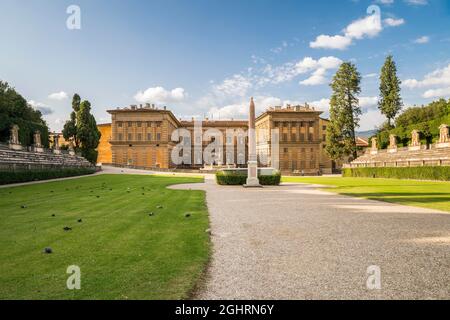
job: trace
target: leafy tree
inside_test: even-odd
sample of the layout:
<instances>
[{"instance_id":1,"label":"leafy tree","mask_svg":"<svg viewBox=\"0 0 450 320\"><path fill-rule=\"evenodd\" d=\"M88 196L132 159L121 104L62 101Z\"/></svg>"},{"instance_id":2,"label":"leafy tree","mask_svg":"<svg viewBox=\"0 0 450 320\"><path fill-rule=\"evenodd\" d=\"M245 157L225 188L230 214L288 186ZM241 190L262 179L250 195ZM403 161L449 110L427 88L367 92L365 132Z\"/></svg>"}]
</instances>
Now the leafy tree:
<instances>
[{"instance_id":1,"label":"leafy tree","mask_svg":"<svg viewBox=\"0 0 450 320\"><path fill-rule=\"evenodd\" d=\"M77 150L80 146L80 142L77 136L77 112L79 112L80 108L80 104L81 100L79 95L78 94L74 94L72 101L72 107L73 111L72 111L70 116L70 120L65 123L62 133L65 140L73 139L75 146Z\"/></svg>"},{"instance_id":2,"label":"leafy tree","mask_svg":"<svg viewBox=\"0 0 450 320\"><path fill-rule=\"evenodd\" d=\"M71 118L65 123L63 131L63 135L66 140L73 139L75 144L75 148L81 151L82 156L92 163L96 164L98 153L96 150L99 144L101 134L97 127L96 121L94 117L91 113L91 105L89 101L85 101L81 102L80 95L75 94L72 101L72 106L73 110L71 114Z\"/></svg>"},{"instance_id":3,"label":"leafy tree","mask_svg":"<svg viewBox=\"0 0 450 320\"><path fill-rule=\"evenodd\" d=\"M378 104L381 113L387 117L389 126L391 126L391 122L396 116L403 106L401 97L400 92L400 88L401 82L397 76L397 70L396 65L391 54L386 59L381 71L380 80L380 98Z\"/></svg>"},{"instance_id":4,"label":"leafy tree","mask_svg":"<svg viewBox=\"0 0 450 320\"><path fill-rule=\"evenodd\" d=\"M90 113L91 109L91 104L87 101L83 101L80 105L79 111L77 113L77 123L76 128L77 136L80 142L81 146L81 151L83 156L92 163L96 163L98 154L96 150L99 144L101 134L97 127L96 121L93 115Z\"/></svg>"},{"instance_id":5,"label":"leafy tree","mask_svg":"<svg viewBox=\"0 0 450 320\"><path fill-rule=\"evenodd\" d=\"M26 100L13 88L6 82L0 81L0 141L7 142L10 137L10 129L12 125L17 124L19 127L19 140L21 144L27 146L33 144L33 135L36 130L40 131L41 135L41 141L44 146L48 147L49 143L48 138L49 134L49 130L45 120L43 120L41 112L28 105Z\"/></svg>"},{"instance_id":6,"label":"leafy tree","mask_svg":"<svg viewBox=\"0 0 450 320\"><path fill-rule=\"evenodd\" d=\"M326 151L332 159L337 160L343 156L352 155L356 160L357 153L355 129L359 126L359 117L361 113L358 96L361 91L360 86L361 77L355 65L349 61L341 64L339 69L333 78L331 85L333 91L330 103L330 124L327 128L327 140Z\"/></svg>"}]
</instances>

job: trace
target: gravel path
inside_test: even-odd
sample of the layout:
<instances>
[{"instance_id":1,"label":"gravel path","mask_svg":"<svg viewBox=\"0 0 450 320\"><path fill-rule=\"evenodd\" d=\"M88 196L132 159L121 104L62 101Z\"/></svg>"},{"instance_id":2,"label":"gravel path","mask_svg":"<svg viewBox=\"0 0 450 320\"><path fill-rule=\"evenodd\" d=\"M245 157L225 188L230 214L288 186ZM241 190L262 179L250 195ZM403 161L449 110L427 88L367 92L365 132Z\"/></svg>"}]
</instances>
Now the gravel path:
<instances>
[{"instance_id":1,"label":"gravel path","mask_svg":"<svg viewBox=\"0 0 450 320\"><path fill-rule=\"evenodd\" d=\"M213 177L208 176L205 184L174 186L178 189L206 189L212 230L213 256L205 281L196 298L201 299L419 299L450 299L450 214L432 210L416 208L342 196L316 190L315 186L294 184L260 189L245 189L241 187L221 187L214 184ZM368 290L366 286L368 266L377 265L381 270L381 290Z\"/></svg>"}]
</instances>

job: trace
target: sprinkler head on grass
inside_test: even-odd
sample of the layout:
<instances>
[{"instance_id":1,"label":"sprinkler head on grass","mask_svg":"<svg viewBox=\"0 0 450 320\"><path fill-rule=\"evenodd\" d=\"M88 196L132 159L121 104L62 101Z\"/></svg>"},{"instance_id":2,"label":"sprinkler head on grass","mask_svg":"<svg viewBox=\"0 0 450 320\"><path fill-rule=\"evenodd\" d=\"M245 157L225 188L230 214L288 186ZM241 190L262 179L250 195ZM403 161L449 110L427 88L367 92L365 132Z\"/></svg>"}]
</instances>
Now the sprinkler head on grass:
<instances>
[{"instance_id":1,"label":"sprinkler head on grass","mask_svg":"<svg viewBox=\"0 0 450 320\"><path fill-rule=\"evenodd\" d=\"M79 218L78 223L82 223L82 219L80 219Z\"/></svg>"},{"instance_id":2,"label":"sprinkler head on grass","mask_svg":"<svg viewBox=\"0 0 450 320\"><path fill-rule=\"evenodd\" d=\"M67 226L62 229L65 231L70 231L73 229L71 227L67 227Z\"/></svg>"},{"instance_id":3,"label":"sprinkler head on grass","mask_svg":"<svg viewBox=\"0 0 450 320\"><path fill-rule=\"evenodd\" d=\"M157 208L158 209L162 209L164 207L162 205L158 205Z\"/></svg>"},{"instance_id":4,"label":"sprinkler head on grass","mask_svg":"<svg viewBox=\"0 0 450 320\"><path fill-rule=\"evenodd\" d=\"M26 205L22 205L21 207L22 209L26 209L28 207Z\"/></svg>"},{"instance_id":5,"label":"sprinkler head on grass","mask_svg":"<svg viewBox=\"0 0 450 320\"><path fill-rule=\"evenodd\" d=\"M185 217L187 218L191 217L191 214L189 213L185 213Z\"/></svg>"},{"instance_id":6,"label":"sprinkler head on grass","mask_svg":"<svg viewBox=\"0 0 450 320\"><path fill-rule=\"evenodd\" d=\"M149 214L150 217L153 217L154 215L153 211L152 213L151 211Z\"/></svg>"},{"instance_id":7,"label":"sprinkler head on grass","mask_svg":"<svg viewBox=\"0 0 450 320\"><path fill-rule=\"evenodd\" d=\"M43 253L48 254L49 254L53 253L52 248L48 247L46 247L45 249L44 247Z\"/></svg>"}]
</instances>

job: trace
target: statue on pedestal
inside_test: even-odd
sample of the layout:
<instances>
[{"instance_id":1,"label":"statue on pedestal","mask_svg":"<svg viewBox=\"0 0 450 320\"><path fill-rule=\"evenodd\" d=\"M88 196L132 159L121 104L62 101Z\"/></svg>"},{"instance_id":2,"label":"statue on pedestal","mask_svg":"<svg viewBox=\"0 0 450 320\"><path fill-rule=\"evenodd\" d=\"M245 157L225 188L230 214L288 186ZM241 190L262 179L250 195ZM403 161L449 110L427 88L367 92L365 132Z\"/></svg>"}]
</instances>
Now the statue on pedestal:
<instances>
[{"instance_id":1,"label":"statue on pedestal","mask_svg":"<svg viewBox=\"0 0 450 320\"><path fill-rule=\"evenodd\" d=\"M371 154L377 154L378 152L377 139L376 137L372 137L371 140L371 151L370 149Z\"/></svg>"},{"instance_id":2,"label":"statue on pedestal","mask_svg":"<svg viewBox=\"0 0 450 320\"><path fill-rule=\"evenodd\" d=\"M449 127L449 126L445 124L443 124L439 127L440 130L440 134L439 141L437 145L438 148L449 147L450 147Z\"/></svg>"},{"instance_id":3,"label":"statue on pedestal","mask_svg":"<svg viewBox=\"0 0 450 320\"><path fill-rule=\"evenodd\" d=\"M33 136L34 144L34 151L37 152L43 152L44 150L41 141L41 134L39 130L36 130Z\"/></svg>"},{"instance_id":4,"label":"statue on pedestal","mask_svg":"<svg viewBox=\"0 0 450 320\"><path fill-rule=\"evenodd\" d=\"M69 139L69 148L68 146L69 154L73 156L75 155L75 153L73 139L71 139L73 138Z\"/></svg>"},{"instance_id":5,"label":"statue on pedestal","mask_svg":"<svg viewBox=\"0 0 450 320\"><path fill-rule=\"evenodd\" d=\"M23 148L21 144L20 145L19 137L18 133L19 129L18 125L13 125L10 130L10 137L9 144L9 148L15 150L22 150Z\"/></svg>"},{"instance_id":6,"label":"statue on pedestal","mask_svg":"<svg viewBox=\"0 0 450 320\"><path fill-rule=\"evenodd\" d=\"M420 150L421 146L420 139L420 132L417 130L413 130L411 134L412 136L411 144L410 145L409 149L412 150Z\"/></svg>"},{"instance_id":7,"label":"statue on pedestal","mask_svg":"<svg viewBox=\"0 0 450 320\"><path fill-rule=\"evenodd\" d=\"M392 133L389 137L390 144L389 145L389 152L396 152L397 150L397 136L393 134Z\"/></svg>"},{"instance_id":8,"label":"statue on pedestal","mask_svg":"<svg viewBox=\"0 0 450 320\"><path fill-rule=\"evenodd\" d=\"M59 144L59 135L55 133L53 135L53 153L58 154L62 153L61 152Z\"/></svg>"}]
</instances>

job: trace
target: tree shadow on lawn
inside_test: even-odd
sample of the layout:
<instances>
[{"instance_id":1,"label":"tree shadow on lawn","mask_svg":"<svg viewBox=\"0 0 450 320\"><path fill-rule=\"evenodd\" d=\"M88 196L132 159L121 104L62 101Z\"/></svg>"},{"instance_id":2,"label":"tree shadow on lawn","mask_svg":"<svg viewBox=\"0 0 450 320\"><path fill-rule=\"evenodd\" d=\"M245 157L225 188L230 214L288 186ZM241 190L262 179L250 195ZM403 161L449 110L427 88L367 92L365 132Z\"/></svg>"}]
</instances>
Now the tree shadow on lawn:
<instances>
[{"instance_id":1,"label":"tree shadow on lawn","mask_svg":"<svg viewBox=\"0 0 450 320\"><path fill-rule=\"evenodd\" d=\"M450 193L410 193L390 192L368 193L358 193L344 192L343 195L355 197L360 197L365 198L371 200L382 201L390 203L394 203L404 205L412 205L416 204L418 205L422 204L424 205L428 204L432 206L420 206L424 207L446 211L450 212Z\"/></svg>"}]
</instances>

